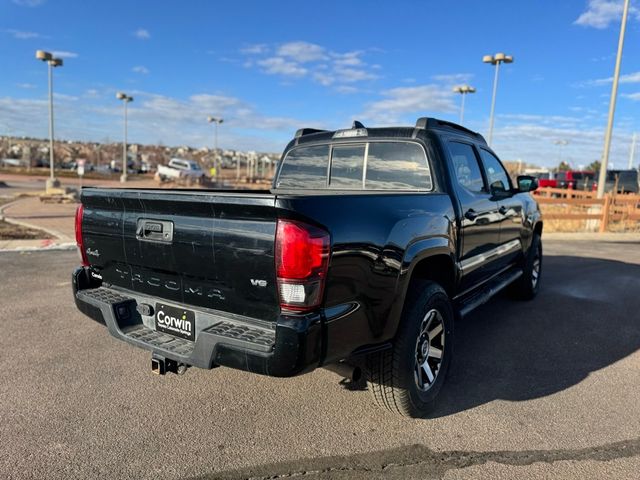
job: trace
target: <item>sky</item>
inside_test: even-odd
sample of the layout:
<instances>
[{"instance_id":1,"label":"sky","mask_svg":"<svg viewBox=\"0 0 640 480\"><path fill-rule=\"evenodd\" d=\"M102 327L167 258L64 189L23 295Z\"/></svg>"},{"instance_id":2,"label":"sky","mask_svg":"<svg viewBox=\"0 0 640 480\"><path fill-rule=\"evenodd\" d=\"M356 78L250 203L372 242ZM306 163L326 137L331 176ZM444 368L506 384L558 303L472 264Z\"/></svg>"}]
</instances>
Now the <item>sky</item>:
<instances>
[{"instance_id":1,"label":"sky","mask_svg":"<svg viewBox=\"0 0 640 480\"><path fill-rule=\"evenodd\" d=\"M123 125L123 105L114 95L121 90L135 98L129 106L129 138L131 142L171 145L214 146L214 126L206 121L208 114L225 119L219 130L219 147L280 152L299 127L347 128L355 118L367 126L412 125L422 115L458 122L461 96L452 91L455 86L468 83L478 90L466 98L464 126L487 135L495 67L482 62L483 55L501 52L514 56L514 63L500 67L493 146L500 158L554 167L562 157L576 168L601 158L622 10L622 0L456 1L315 1L141 1L0 0L0 135L48 137L47 66L34 58L36 49L52 51L64 60L64 67L54 69L56 138L120 142ZM610 162L618 169L627 166L632 133L640 130L640 0L633 0L629 16ZM558 140L569 142L564 148L556 144Z\"/></svg>"}]
</instances>

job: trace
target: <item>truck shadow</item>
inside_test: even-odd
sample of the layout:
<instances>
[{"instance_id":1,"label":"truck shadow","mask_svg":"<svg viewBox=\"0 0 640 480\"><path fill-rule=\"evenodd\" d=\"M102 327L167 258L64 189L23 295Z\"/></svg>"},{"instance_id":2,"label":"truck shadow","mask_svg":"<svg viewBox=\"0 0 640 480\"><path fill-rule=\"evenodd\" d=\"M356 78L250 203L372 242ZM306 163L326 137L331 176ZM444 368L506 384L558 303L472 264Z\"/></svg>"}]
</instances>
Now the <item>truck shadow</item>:
<instances>
[{"instance_id":1,"label":"truck shadow","mask_svg":"<svg viewBox=\"0 0 640 480\"><path fill-rule=\"evenodd\" d=\"M640 349L640 265L600 259L568 256L545 256L543 283L536 299L529 302L516 302L502 294L477 310L456 325L455 355L436 409L430 417L442 417L466 410L494 400L522 401L546 396L566 389L580 382L592 372L602 369Z\"/></svg>"}]
</instances>

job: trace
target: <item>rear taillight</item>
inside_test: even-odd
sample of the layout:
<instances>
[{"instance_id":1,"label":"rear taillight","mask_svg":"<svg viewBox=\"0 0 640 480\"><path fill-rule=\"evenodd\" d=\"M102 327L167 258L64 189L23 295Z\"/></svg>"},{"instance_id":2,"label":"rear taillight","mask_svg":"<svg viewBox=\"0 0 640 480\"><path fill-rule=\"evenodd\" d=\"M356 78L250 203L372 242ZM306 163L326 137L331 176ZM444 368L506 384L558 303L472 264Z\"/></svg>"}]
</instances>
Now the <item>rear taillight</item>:
<instances>
[{"instance_id":1,"label":"rear taillight","mask_svg":"<svg viewBox=\"0 0 640 480\"><path fill-rule=\"evenodd\" d=\"M84 246L82 231L83 211L83 205L79 205L76 211L75 222L75 230L76 242L82 265L85 266L89 266L89 263L86 254Z\"/></svg>"},{"instance_id":2,"label":"rear taillight","mask_svg":"<svg viewBox=\"0 0 640 480\"><path fill-rule=\"evenodd\" d=\"M328 268L330 239L328 232L316 227L300 222L288 220L278 220L276 236L275 257L276 271L281 309L299 312L308 311L320 305L322 301L322 297Z\"/></svg>"}]
</instances>

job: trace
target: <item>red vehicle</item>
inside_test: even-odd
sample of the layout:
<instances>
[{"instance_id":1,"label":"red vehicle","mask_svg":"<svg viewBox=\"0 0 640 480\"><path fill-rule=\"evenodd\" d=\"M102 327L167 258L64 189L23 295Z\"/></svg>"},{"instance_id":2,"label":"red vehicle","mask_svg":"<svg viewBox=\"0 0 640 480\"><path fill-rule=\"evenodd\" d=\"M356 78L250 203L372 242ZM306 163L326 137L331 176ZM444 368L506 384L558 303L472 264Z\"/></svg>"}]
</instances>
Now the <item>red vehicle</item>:
<instances>
[{"instance_id":1,"label":"red vehicle","mask_svg":"<svg viewBox=\"0 0 640 480\"><path fill-rule=\"evenodd\" d=\"M541 172L533 175L538 178L538 184L540 188L550 187L555 188L557 187L557 180L552 172Z\"/></svg>"},{"instance_id":2,"label":"red vehicle","mask_svg":"<svg viewBox=\"0 0 640 480\"><path fill-rule=\"evenodd\" d=\"M556 175L557 188L573 189L586 191L595 190L597 186L596 181L596 173L592 171L574 171L571 170L563 172L558 172Z\"/></svg>"}]
</instances>

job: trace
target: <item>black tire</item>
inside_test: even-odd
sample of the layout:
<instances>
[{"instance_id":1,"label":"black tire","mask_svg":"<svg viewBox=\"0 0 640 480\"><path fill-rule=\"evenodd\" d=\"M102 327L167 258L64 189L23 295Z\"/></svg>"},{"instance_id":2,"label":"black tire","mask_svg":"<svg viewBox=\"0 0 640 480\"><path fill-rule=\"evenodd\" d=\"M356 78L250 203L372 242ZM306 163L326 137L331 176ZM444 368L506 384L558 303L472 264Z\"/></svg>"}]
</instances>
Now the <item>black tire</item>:
<instances>
[{"instance_id":1,"label":"black tire","mask_svg":"<svg viewBox=\"0 0 640 480\"><path fill-rule=\"evenodd\" d=\"M437 397L444 382L453 354L454 315L449 297L441 286L433 282L424 282L410 292L403 312L400 326L391 349L371 354L367 357L366 366L367 385L377 405L400 415L417 418L422 418L434 409ZM420 351L424 356L421 340L423 328L428 318L434 311L438 314L435 318L433 325L441 324L443 335L439 344L438 336L434 334L433 345L428 345L425 363L434 378L427 384L429 379L426 370L416 367L421 361ZM439 349L442 353L440 360L432 357ZM433 332L439 328L436 326L427 332ZM422 380L424 391L418 384ZM421 378L416 377L419 370Z\"/></svg>"},{"instance_id":2,"label":"black tire","mask_svg":"<svg viewBox=\"0 0 640 480\"><path fill-rule=\"evenodd\" d=\"M510 293L514 298L522 300L531 300L536 296L539 290L542 272L543 262L543 258L542 243L540 234L534 233L531 244L523 263L523 275L510 286Z\"/></svg>"}]
</instances>

